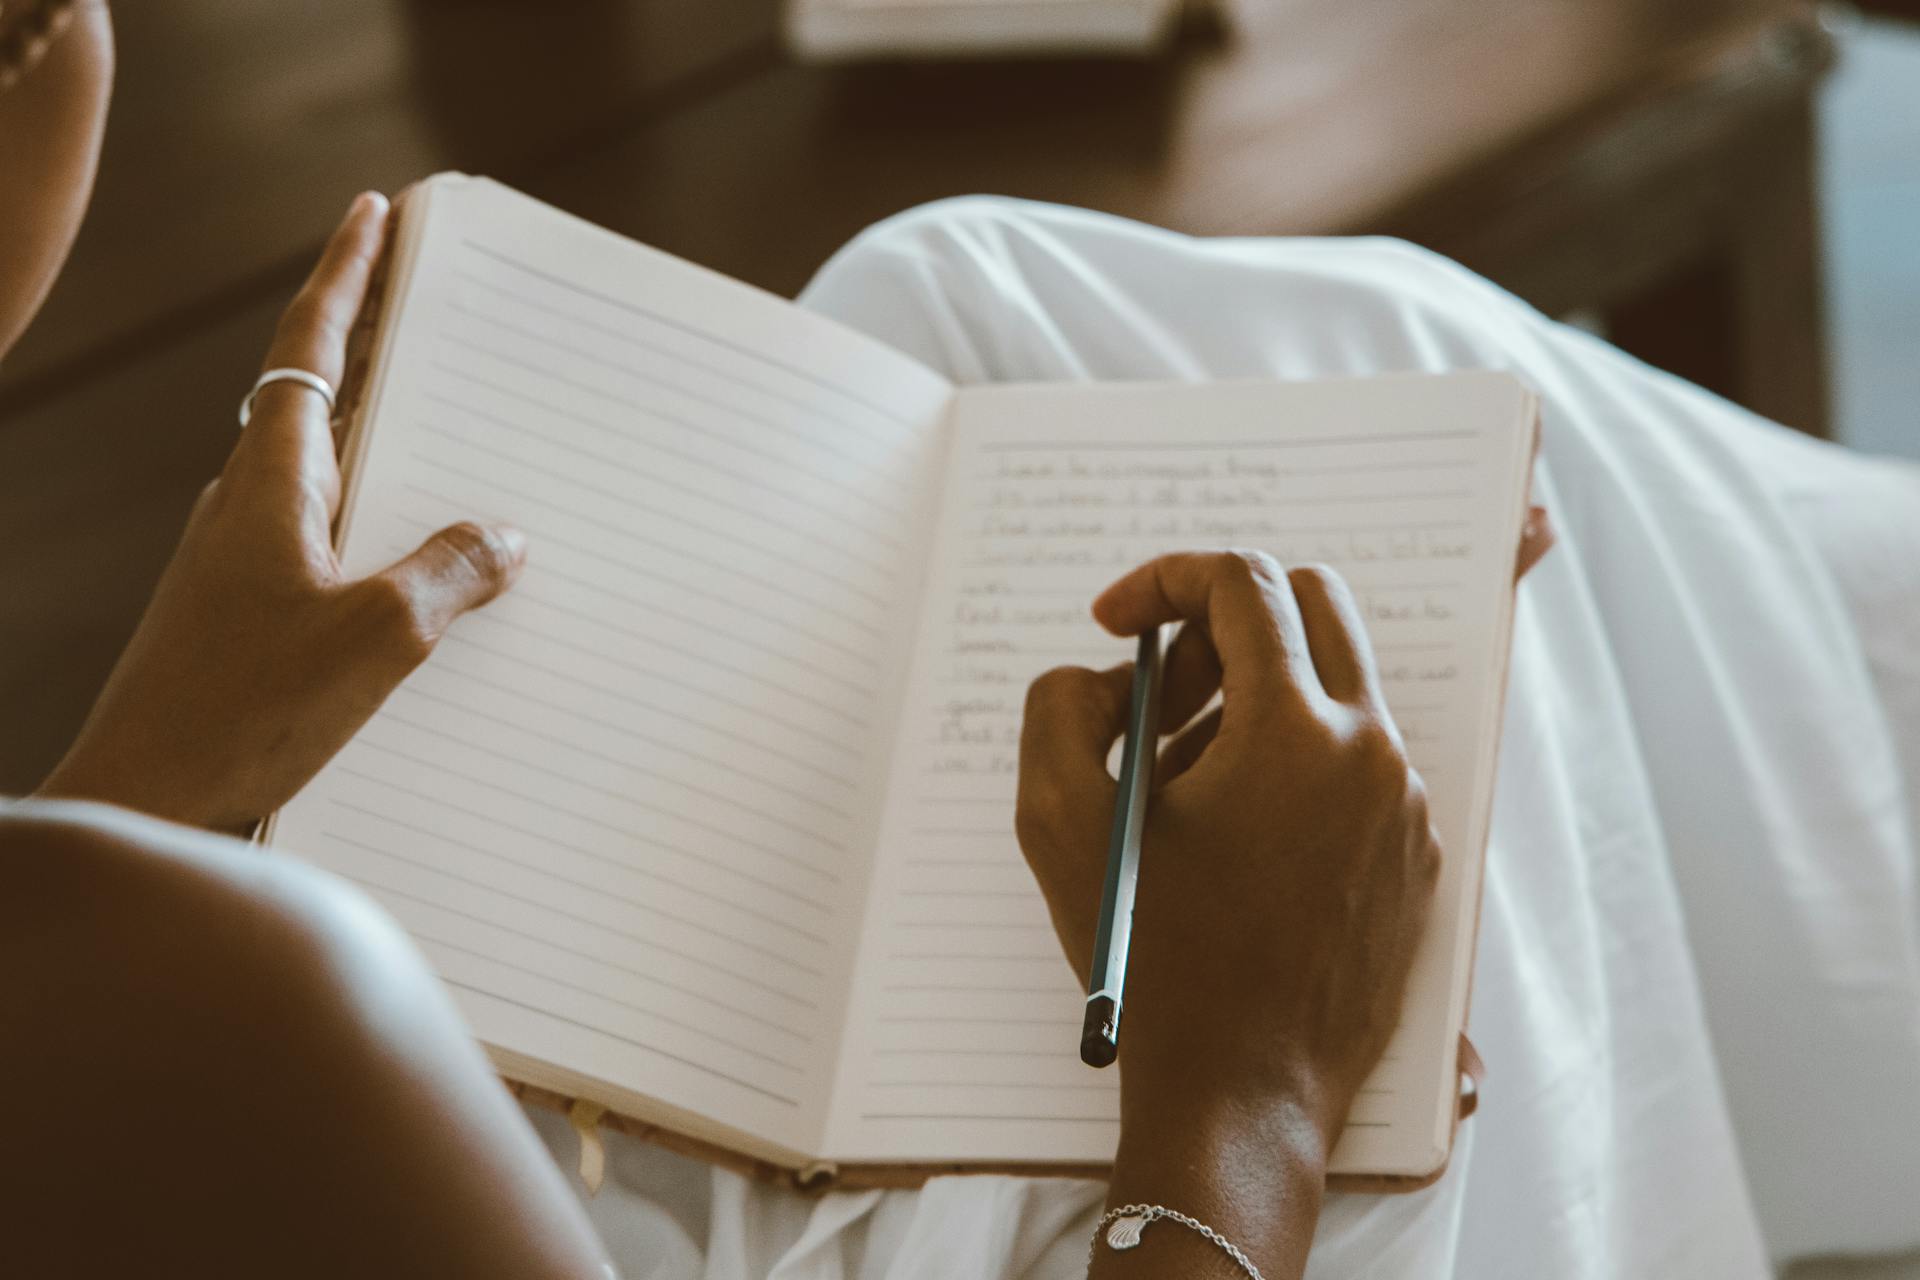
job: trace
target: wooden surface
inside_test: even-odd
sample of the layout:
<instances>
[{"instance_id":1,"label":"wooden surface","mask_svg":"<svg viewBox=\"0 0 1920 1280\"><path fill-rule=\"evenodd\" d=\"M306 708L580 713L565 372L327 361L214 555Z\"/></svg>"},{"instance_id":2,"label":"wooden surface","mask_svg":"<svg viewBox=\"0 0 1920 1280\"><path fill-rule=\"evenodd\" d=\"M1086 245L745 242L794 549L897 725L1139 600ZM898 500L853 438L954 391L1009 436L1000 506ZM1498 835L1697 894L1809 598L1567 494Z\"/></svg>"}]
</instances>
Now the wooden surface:
<instances>
[{"instance_id":1,"label":"wooden surface","mask_svg":"<svg viewBox=\"0 0 1920 1280\"><path fill-rule=\"evenodd\" d=\"M499 0L341 0L314 6L259 5L248 0L172 0L119 7L120 79L98 197L66 277L0 379L0 705L0 792L29 788L66 742L131 626L192 499L232 442L231 414L276 312L351 195L448 167L491 173L617 229L778 291L792 292L834 247L873 219L937 196L987 190L1088 205L1208 235L1400 230L1450 251L1548 306L1626 307L1708 262L1698 293L1750 339L1719 355L1734 386L1819 284L1807 274L1787 292L1742 296L1734 285L1758 255L1813 234L1809 204L1781 199L1749 223L1734 217L1725 193L1797 187L1809 153L1791 130L1822 64L1817 33L1785 0L1563 0L1244 0L1227 35L1198 35L1160 61L825 69L789 66L779 53L775 0L584 0L539 7ZM1791 386L1777 401L1807 403L1805 372L1761 360Z\"/></svg>"},{"instance_id":2,"label":"wooden surface","mask_svg":"<svg viewBox=\"0 0 1920 1280\"><path fill-rule=\"evenodd\" d=\"M263 5L254 0L181 0L168 4L115 6L119 75L98 190L76 251L47 309L8 362L0 392L0 430L10 408L97 372L131 350L145 350L290 288L353 195L366 188L392 189L439 168L469 168L517 182L762 73L777 62L775 0L568 0L565 18L540 18L536 6L502 2L410 4L387 0L331 0L325 5Z\"/></svg>"}]
</instances>

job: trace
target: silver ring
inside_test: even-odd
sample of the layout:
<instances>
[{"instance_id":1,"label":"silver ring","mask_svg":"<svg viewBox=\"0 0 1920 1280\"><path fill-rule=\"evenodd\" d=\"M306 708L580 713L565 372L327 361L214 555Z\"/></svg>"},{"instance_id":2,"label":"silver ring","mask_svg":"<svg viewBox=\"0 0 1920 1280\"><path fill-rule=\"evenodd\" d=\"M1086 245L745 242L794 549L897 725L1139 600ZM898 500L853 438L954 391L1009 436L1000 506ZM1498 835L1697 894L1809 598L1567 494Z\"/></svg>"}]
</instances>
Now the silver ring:
<instances>
[{"instance_id":1,"label":"silver ring","mask_svg":"<svg viewBox=\"0 0 1920 1280\"><path fill-rule=\"evenodd\" d=\"M295 368L274 368L261 374L241 402L238 415L240 427L244 429L250 421L256 396L264 387L277 382L293 382L318 393L324 400L329 418L336 408L336 394L332 385L323 378L309 371Z\"/></svg>"}]
</instances>

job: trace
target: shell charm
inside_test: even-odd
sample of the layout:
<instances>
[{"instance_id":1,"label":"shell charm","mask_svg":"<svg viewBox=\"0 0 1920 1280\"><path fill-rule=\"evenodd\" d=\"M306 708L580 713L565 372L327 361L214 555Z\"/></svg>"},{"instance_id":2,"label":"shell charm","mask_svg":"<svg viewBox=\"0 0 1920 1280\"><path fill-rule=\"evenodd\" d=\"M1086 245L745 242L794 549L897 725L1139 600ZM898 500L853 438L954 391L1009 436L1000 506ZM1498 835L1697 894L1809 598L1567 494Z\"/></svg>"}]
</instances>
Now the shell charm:
<instances>
[{"instance_id":1,"label":"shell charm","mask_svg":"<svg viewBox=\"0 0 1920 1280\"><path fill-rule=\"evenodd\" d=\"M1110 1210L1100 1219L1089 1247L1089 1264L1094 1262L1102 1227L1106 1228L1104 1238L1109 1248L1117 1251L1133 1249L1141 1244L1144 1227L1158 1219L1172 1220L1195 1232L1225 1253L1250 1280L1264 1280L1262 1274L1245 1253L1214 1229L1182 1212L1159 1205L1130 1204Z\"/></svg>"},{"instance_id":2,"label":"shell charm","mask_svg":"<svg viewBox=\"0 0 1920 1280\"><path fill-rule=\"evenodd\" d=\"M1107 1234L1107 1243L1113 1250L1125 1250L1135 1248L1141 1243L1142 1233L1147 1221L1146 1217L1138 1215L1121 1216L1112 1222Z\"/></svg>"}]
</instances>

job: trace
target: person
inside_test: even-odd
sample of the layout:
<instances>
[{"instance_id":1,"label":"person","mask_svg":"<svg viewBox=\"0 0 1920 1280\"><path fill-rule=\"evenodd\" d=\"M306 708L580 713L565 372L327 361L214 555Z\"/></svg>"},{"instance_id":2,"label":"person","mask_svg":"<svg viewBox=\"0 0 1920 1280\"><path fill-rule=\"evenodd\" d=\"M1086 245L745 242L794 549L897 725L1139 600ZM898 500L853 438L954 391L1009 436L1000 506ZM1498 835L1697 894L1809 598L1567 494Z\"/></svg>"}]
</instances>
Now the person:
<instances>
[{"instance_id":1,"label":"person","mask_svg":"<svg viewBox=\"0 0 1920 1280\"><path fill-rule=\"evenodd\" d=\"M1182 1208L1245 1248L1267 1275L1761 1276L1772 1253L1908 1245L1920 1047L1912 802L1920 728L1915 473L1794 438L1549 322L1456 268L1389 242L1195 241L1073 211L976 199L931 206L868 231L826 266L802 300L962 378L1316 375L1491 365L1516 369L1544 394L1543 486L1564 538L1522 592L1473 1021L1495 1073L1444 1180L1415 1197L1320 1197L1318 1163L1390 1015L1434 855L1414 779L1370 690L1366 651L1336 581L1242 557L1183 557L1130 574L1100 599L1099 618L1120 632L1175 616L1206 621L1199 671L1175 706L1191 711L1219 680L1227 709L1179 747L1152 843L1179 869L1137 926L1140 973L1122 1066L1125 1134L1110 1193ZM607 1258L402 938L360 899L313 872L123 810L42 798L0 815L9 970L7 1096L17 1099L7 1201L28 1272L98 1268L591 1275ZM333 451L312 393L277 386L197 511L147 620L48 793L119 802L203 825L238 826L296 789L458 616L508 584L520 553L510 532L467 527L367 582L341 582L324 549ZM1077 1275L1103 1192L1091 1183L942 1179L919 1193L842 1193L812 1203L616 1141L610 1189L589 1210L611 1252L635 1275ZM1037 685L1022 751L1022 842L1073 955L1097 900L1085 832L1101 824L1119 677L1081 671ZM372 200L355 209L268 360L334 371L384 214ZM1094 1252L1096 1274L1241 1275L1206 1237L1158 1226L1136 1253ZM1249 1023L1218 1017L1210 942L1226 934L1263 984ZM1261 927L1225 932L1205 902L1230 901ZM1340 902L1372 930L1363 947L1332 925Z\"/></svg>"},{"instance_id":2,"label":"person","mask_svg":"<svg viewBox=\"0 0 1920 1280\"><path fill-rule=\"evenodd\" d=\"M35 1153L11 1202L42 1239L70 1252L74 1235L48 1226L88 1202L78 1189L108 1171L129 1196L92 1267L153 1266L169 1257L241 1260L294 1246L300 1268L348 1272L587 1275L597 1260L592 1236L412 951L366 902L324 877L185 830L240 830L289 799L373 712L458 615L508 588L525 552L517 533L457 524L381 575L343 582L330 547L339 476L325 403L304 386L266 388L222 476L205 492L144 619L75 744L38 793L115 804L182 824L168 828L70 804L25 804L0 819L0 844L17 863L7 957L42 976L16 988L7 1020L24 1050L5 1072L12 1092L44 1103L15 1133L17 1150ZM1153 844L1170 869L1137 916L1137 974L1122 1065L1123 1134L1111 1195L1173 1206L1231 1233L1277 1277L1303 1266L1331 1143L1391 1031L1440 859L1420 786L1386 710L1355 602L1336 576L1312 567L1283 572L1259 554L1169 555L1121 578L1093 607L1117 635L1184 619L1196 625L1169 658L1166 728L1179 731L1162 770ZM1025 724L1019 833L1071 956L1090 956L1113 785L1103 762L1124 721L1128 673L1061 669L1036 683ZM389 218L384 199L359 198L276 335L266 367L308 369L337 384ZM1276 927L1236 946L1202 945L1217 929L1215 893ZM1154 1242L1147 1265L1219 1270L1198 1237ZM105 1114L115 1158L76 1138L91 1099L133 1099ZM233 1221L215 1239L195 1207L213 1197ZM1137 1274L1116 1252L1098 1274ZM267 1162L286 1170L269 1185L249 1173ZM342 1237L330 1214L362 1226Z\"/></svg>"},{"instance_id":3,"label":"person","mask_svg":"<svg viewBox=\"0 0 1920 1280\"><path fill-rule=\"evenodd\" d=\"M15 872L0 946L26 980L8 988L5 1020L20 1051L0 1073L10 1096L37 1100L14 1126L8 1193L14 1261L35 1273L195 1273L589 1275L607 1267L593 1234L417 956L368 902L327 877L197 832L242 832L295 793L358 728L459 615L509 587L526 551L517 531L458 523L382 574L346 582L330 550L340 479L326 409L306 386L266 386L224 472L203 494L152 604L72 749L30 802L0 813L0 846ZM1095 607L1121 635L1185 617L1198 624L1169 665L1168 728L1179 729L1219 692L1223 705L1169 748L1155 847L1283 927L1281 946L1197 947L1216 923L1178 884L1139 916L1139 980L1122 1071L1127 1112L1112 1194L1165 1200L1233 1232L1277 1277L1298 1273L1310 1241L1327 1152L1392 1026L1439 862L1422 791L1386 711L1354 601L1336 577L1250 555L1172 555L1120 580ZM1125 672L1060 671L1036 684L1023 753L1021 832L1071 955L1089 956L1103 849L1084 838L1105 819L1113 785L1102 763L1122 723ZM282 322L265 362L340 383L389 218L384 198L360 197ZM1182 993L1202 989L1234 1002L1333 949L1353 961L1231 1020ZM1201 1236L1155 1240L1147 1263L1207 1273L1223 1261ZM27 212L55 259L71 240L70 204L51 201ZM1319 846L1294 859L1222 856L1285 832ZM50 276L10 281L15 315L30 313ZM1329 923L1354 909L1372 945L1350 950ZM1251 785L1277 763L1289 766L1286 787ZM88 170L99 122L91 118L77 153ZM1115 1252L1098 1269L1118 1276L1136 1269Z\"/></svg>"},{"instance_id":4,"label":"person","mask_svg":"<svg viewBox=\"0 0 1920 1280\"><path fill-rule=\"evenodd\" d=\"M0 170L8 179L0 188L0 226L7 230L7 252L0 260L0 353L10 350L40 306L66 258L91 195L111 90L113 59L111 27L104 0L59 0L55 2L10 0L0 6Z\"/></svg>"}]
</instances>

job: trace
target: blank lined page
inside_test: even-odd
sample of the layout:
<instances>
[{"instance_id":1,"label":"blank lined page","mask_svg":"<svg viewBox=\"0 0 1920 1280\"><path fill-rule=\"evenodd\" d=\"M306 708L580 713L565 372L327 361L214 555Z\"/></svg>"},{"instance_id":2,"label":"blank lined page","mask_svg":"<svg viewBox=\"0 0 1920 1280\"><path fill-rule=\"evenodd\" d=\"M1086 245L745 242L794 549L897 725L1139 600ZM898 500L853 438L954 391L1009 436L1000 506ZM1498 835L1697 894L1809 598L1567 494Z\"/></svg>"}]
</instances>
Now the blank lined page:
<instances>
[{"instance_id":1,"label":"blank lined page","mask_svg":"<svg viewBox=\"0 0 1920 1280\"><path fill-rule=\"evenodd\" d=\"M443 177L426 187L415 253L353 496L343 559L354 576L391 563L436 529L464 518L509 519L530 534L529 565L513 592L454 626L435 654L276 824L275 843L360 882L413 932L489 1045L698 1113L803 1154L816 1149L875 824L880 753L890 743L935 459L948 386L891 351L752 290L623 240L485 181Z\"/></svg>"},{"instance_id":2,"label":"blank lined page","mask_svg":"<svg viewBox=\"0 0 1920 1280\"><path fill-rule=\"evenodd\" d=\"M1076 1058L1083 1001L1011 831L1024 689L1041 670L1066 663L1103 667L1130 659L1133 645L1104 635L1087 613L1093 596L1126 570L1164 551L1234 547L1266 549L1284 562L1326 561L1345 573L1364 611L1394 714L1432 794L1434 820L1449 850L1445 873L1399 1035L1359 1102L1333 1165L1343 1171L1425 1172L1443 1158L1454 1091L1452 1040L1462 1026L1511 600L1510 584L1532 441L1528 395L1500 374L1340 383L966 389L956 400L956 440L886 812L832 1124L833 1152L843 1159L1109 1160L1116 1140L1116 1072L1094 1072Z\"/></svg>"}]
</instances>

